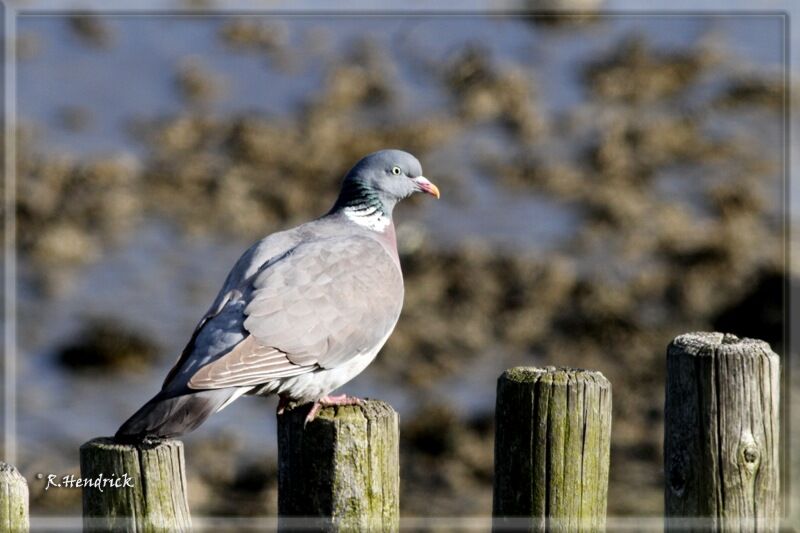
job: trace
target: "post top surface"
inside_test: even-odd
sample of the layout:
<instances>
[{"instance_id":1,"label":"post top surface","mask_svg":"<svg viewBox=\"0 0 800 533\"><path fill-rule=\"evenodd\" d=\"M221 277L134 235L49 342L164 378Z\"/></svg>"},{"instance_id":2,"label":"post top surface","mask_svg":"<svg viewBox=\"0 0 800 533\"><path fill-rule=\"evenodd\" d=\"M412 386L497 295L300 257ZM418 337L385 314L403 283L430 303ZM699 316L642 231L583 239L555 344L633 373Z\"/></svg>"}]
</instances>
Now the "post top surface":
<instances>
[{"instance_id":1,"label":"post top surface","mask_svg":"<svg viewBox=\"0 0 800 533\"><path fill-rule=\"evenodd\" d=\"M727 353L763 352L765 355L776 355L765 341L749 338L740 338L732 334L716 332L692 332L677 336L670 345L670 349L676 348L686 353L697 356L708 356L718 352Z\"/></svg>"},{"instance_id":2,"label":"post top surface","mask_svg":"<svg viewBox=\"0 0 800 533\"><path fill-rule=\"evenodd\" d=\"M500 379L519 383L537 383L535 382L561 383L565 384L579 382L583 382L595 384L605 388L611 385L601 372L592 370L574 368L549 366L545 367L531 367L521 366L512 368L507 370L501 375Z\"/></svg>"},{"instance_id":3,"label":"post top surface","mask_svg":"<svg viewBox=\"0 0 800 533\"><path fill-rule=\"evenodd\" d=\"M148 438L139 443L123 442L118 442L110 437L99 437L82 444L81 449L90 448L106 450L110 451L143 450L150 450L162 447L183 446L182 441L174 439L164 439Z\"/></svg>"},{"instance_id":4,"label":"post top surface","mask_svg":"<svg viewBox=\"0 0 800 533\"><path fill-rule=\"evenodd\" d=\"M19 477L24 479L22 475L15 466L4 462L0 461L0 478L8 478Z\"/></svg>"},{"instance_id":5,"label":"post top surface","mask_svg":"<svg viewBox=\"0 0 800 533\"><path fill-rule=\"evenodd\" d=\"M324 407L320 410L312 424L320 421L327 422L352 420L353 421L374 420L396 415L395 410L388 404L380 400L364 399L360 405L349 405ZM298 413L296 416L302 415L304 418L310 408L310 404L290 406L284 414Z\"/></svg>"}]
</instances>

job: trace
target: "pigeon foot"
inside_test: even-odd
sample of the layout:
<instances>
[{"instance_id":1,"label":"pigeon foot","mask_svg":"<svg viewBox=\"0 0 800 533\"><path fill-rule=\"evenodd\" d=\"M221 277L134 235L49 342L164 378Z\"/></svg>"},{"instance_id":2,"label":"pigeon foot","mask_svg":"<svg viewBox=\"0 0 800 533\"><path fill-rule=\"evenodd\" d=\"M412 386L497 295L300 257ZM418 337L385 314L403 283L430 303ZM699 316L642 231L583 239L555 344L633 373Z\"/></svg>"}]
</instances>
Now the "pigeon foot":
<instances>
[{"instance_id":1,"label":"pigeon foot","mask_svg":"<svg viewBox=\"0 0 800 533\"><path fill-rule=\"evenodd\" d=\"M305 420L306 424L314 420L322 407L352 405L363 405L363 400L357 397L349 396L343 394L336 396L326 396L318 400L314 403Z\"/></svg>"},{"instance_id":2,"label":"pigeon foot","mask_svg":"<svg viewBox=\"0 0 800 533\"><path fill-rule=\"evenodd\" d=\"M283 396L279 396L279 402L277 408L277 415L282 415L285 411L287 407L291 400L287 397Z\"/></svg>"}]
</instances>

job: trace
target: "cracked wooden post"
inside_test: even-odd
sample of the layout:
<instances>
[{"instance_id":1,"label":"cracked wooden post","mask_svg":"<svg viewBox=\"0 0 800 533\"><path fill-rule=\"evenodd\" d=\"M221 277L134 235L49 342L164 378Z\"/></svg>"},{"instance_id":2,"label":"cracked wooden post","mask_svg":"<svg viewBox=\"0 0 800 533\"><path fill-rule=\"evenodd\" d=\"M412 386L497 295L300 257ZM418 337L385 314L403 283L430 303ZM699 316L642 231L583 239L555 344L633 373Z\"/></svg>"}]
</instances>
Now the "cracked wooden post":
<instances>
[{"instance_id":1,"label":"cracked wooden post","mask_svg":"<svg viewBox=\"0 0 800 533\"><path fill-rule=\"evenodd\" d=\"M27 482L15 467L0 461L0 531L7 531L12 532L29 530L29 499Z\"/></svg>"},{"instance_id":2,"label":"cracked wooden post","mask_svg":"<svg viewBox=\"0 0 800 533\"><path fill-rule=\"evenodd\" d=\"M83 486L83 513L84 531L116 531L137 532L164 531L187 531L191 529L191 521L188 507L183 448L182 442L175 440L156 440L135 444L120 444L109 438L98 438L84 444L80 449L81 480L90 480L92 486Z\"/></svg>"},{"instance_id":3,"label":"cracked wooden post","mask_svg":"<svg viewBox=\"0 0 800 533\"><path fill-rule=\"evenodd\" d=\"M495 433L495 469L493 511L495 528L542 531L602 531L605 526L609 465L611 418L611 385L600 372L572 369L518 367L506 371L499 378L497 387Z\"/></svg>"},{"instance_id":4,"label":"cracked wooden post","mask_svg":"<svg viewBox=\"0 0 800 533\"><path fill-rule=\"evenodd\" d=\"M766 342L719 333L690 333L675 338L667 349L667 376L665 410L664 458L665 484L665 526L689 528L695 530L778 531L780 510L779 487L779 415L780 360Z\"/></svg>"},{"instance_id":5,"label":"cracked wooden post","mask_svg":"<svg viewBox=\"0 0 800 533\"><path fill-rule=\"evenodd\" d=\"M312 422L305 424L305 419L311 404L289 409L278 417L279 483L278 489L279 511L279 529L322 529L330 531L397 531L399 527L399 478L398 415L387 403L369 399L360 406L344 406L323 408Z\"/></svg>"}]
</instances>

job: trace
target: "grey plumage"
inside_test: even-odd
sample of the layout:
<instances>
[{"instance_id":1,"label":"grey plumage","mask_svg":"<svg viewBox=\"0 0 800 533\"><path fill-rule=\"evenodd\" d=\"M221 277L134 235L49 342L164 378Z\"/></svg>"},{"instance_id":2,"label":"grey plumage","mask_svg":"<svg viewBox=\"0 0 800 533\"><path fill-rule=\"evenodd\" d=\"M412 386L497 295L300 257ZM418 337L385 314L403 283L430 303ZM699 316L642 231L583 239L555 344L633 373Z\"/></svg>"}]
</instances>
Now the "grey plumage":
<instances>
[{"instance_id":1,"label":"grey plumage","mask_svg":"<svg viewBox=\"0 0 800 533\"><path fill-rule=\"evenodd\" d=\"M268 236L246 251L230 272L215 301L199 323L183 353L166 378L161 391L123 424L117 433L119 439L177 436L193 429L212 414L243 394L276 394L295 401L317 401L357 375L371 362L394 328L402 308L403 284L391 215L396 202L418 191L438 196L438 189L422 176L419 162L408 153L387 149L365 157L346 175L338 201L327 215L300 226Z\"/></svg>"},{"instance_id":2,"label":"grey plumage","mask_svg":"<svg viewBox=\"0 0 800 533\"><path fill-rule=\"evenodd\" d=\"M116 434L117 439L121 440L136 439L148 436L155 436L165 438L177 437L196 428L212 414L217 411L230 399L235 391L231 389L200 391L190 394L171 395L164 391L160 392L150 400L129 419L125 423Z\"/></svg>"}]
</instances>

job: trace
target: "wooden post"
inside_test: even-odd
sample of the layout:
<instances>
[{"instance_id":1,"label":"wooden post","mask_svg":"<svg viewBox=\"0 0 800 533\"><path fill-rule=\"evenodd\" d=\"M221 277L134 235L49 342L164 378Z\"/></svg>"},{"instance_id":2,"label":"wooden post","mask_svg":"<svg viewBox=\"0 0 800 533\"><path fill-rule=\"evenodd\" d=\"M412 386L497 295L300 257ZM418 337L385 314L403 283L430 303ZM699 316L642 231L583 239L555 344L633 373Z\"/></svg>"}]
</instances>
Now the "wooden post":
<instances>
[{"instance_id":1,"label":"wooden post","mask_svg":"<svg viewBox=\"0 0 800 533\"><path fill-rule=\"evenodd\" d=\"M542 531L602 530L605 525L609 464L611 417L611 385L600 372L572 369L518 367L505 371L498 380L496 405L495 470L493 511L495 529L509 528Z\"/></svg>"},{"instance_id":2,"label":"wooden post","mask_svg":"<svg viewBox=\"0 0 800 533\"><path fill-rule=\"evenodd\" d=\"M92 486L83 486L83 517L85 530L140 532L147 531L185 531L191 529L191 521L188 508L183 448L182 442L175 440L156 440L135 444L122 444L108 438L98 438L84 444L80 449L81 479L92 481Z\"/></svg>"},{"instance_id":3,"label":"wooden post","mask_svg":"<svg viewBox=\"0 0 800 533\"><path fill-rule=\"evenodd\" d=\"M664 445L665 451L665 505L666 527L688 527L698 530L777 531L779 523L779 420L780 360L766 342L720 333L691 333L676 337L668 347Z\"/></svg>"},{"instance_id":4,"label":"wooden post","mask_svg":"<svg viewBox=\"0 0 800 533\"><path fill-rule=\"evenodd\" d=\"M12 532L29 530L29 502L27 482L15 467L0 461L0 531L7 531Z\"/></svg>"},{"instance_id":5,"label":"wooden post","mask_svg":"<svg viewBox=\"0 0 800 533\"><path fill-rule=\"evenodd\" d=\"M279 487L279 529L324 529L330 531L397 531L399 527L399 476L398 415L387 403L368 399L362 406L344 406L323 408L311 423L304 423L311 404L291 409L278 416Z\"/></svg>"}]
</instances>

